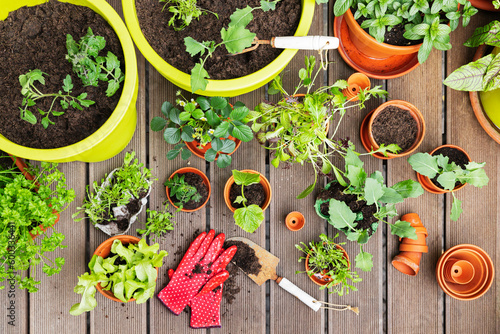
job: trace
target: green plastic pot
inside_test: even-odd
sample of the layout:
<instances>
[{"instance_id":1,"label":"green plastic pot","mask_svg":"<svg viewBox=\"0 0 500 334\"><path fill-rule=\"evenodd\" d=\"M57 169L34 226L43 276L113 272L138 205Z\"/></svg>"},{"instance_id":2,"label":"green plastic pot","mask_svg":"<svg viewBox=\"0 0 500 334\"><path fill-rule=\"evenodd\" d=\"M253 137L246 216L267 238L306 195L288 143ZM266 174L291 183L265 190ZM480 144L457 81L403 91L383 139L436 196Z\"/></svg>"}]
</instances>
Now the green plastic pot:
<instances>
[{"instance_id":1,"label":"green plastic pot","mask_svg":"<svg viewBox=\"0 0 500 334\"><path fill-rule=\"evenodd\" d=\"M103 17L115 31L120 41L123 50L125 61L125 77L122 94L115 109L107 121L94 133L80 142L64 147L52 149L38 149L26 147L12 142L0 134L0 147L6 152L24 158L32 160L58 162L80 161L89 162L96 162L106 160L116 155L124 149L133 137L137 121L136 102L138 91L138 79L137 62L134 45L125 25L114 9L104 0L71 0L62 2L66 2L76 5L88 7ZM33 6L43 4L46 0L0 0L0 20L5 20L9 13L25 6Z\"/></svg>"},{"instance_id":2,"label":"green plastic pot","mask_svg":"<svg viewBox=\"0 0 500 334\"><path fill-rule=\"evenodd\" d=\"M208 96L218 96L231 97L244 94L254 90L264 85L281 72L292 59L298 50L294 49L285 49L278 57L265 67L251 74L239 78L223 80L208 80L207 90L203 91L197 90L197 94ZM122 5L126 24L134 41L138 48L147 60L155 67L158 72L171 82L184 90L191 91L190 79L190 75L177 69L169 64L156 53L146 39L141 30L138 19L135 4L136 0L122 0ZM302 0L302 9L301 18L295 36L306 36L312 23L315 6L315 0Z\"/></svg>"}]
</instances>

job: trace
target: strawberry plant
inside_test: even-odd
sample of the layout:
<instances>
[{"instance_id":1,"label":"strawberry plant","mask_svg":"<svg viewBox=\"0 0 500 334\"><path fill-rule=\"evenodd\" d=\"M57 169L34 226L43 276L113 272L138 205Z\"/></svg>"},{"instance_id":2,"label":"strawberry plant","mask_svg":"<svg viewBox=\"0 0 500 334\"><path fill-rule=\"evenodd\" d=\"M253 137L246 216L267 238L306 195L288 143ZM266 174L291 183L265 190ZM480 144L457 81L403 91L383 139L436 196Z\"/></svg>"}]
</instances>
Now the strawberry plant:
<instances>
[{"instance_id":1,"label":"strawberry plant","mask_svg":"<svg viewBox=\"0 0 500 334\"><path fill-rule=\"evenodd\" d=\"M203 198L198 192L197 188L188 184L184 181L185 175L175 174L172 179L167 180L164 185L169 188L170 192L170 196L177 199L178 201L174 203L179 209L176 211L181 211L184 204L192 200L197 203Z\"/></svg>"},{"instance_id":2,"label":"strawberry plant","mask_svg":"<svg viewBox=\"0 0 500 334\"><path fill-rule=\"evenodd\" d=\"M418 153L409 157L408 161L414 170L418 173L432 179L437 176L437 182L443 189L451 191L453 198L450 218L454 221L458 220L462 211L461 205L461 201L456 198L455 192L452 191L456 187L456 183L461 184L468 183L476 187L481 188L489 183L489 179L484 170L485 163L470 162L463 168L453 162L449 162L449 158L441 154L437 155L431 155L427 153Z\"/></svg>"},{"instance_id":3,"label":"strawberry plant","mask_svg":"<svg viewBox=\"0 0 500 334\"><path fill-rule=\"evenodd\" d=\"M241 196L237 196L234 203L242 204L243 208L239 208L234 211L234 218L236 225L240 227L245 231L251 233L255 232L264 220L265 218L262 208L256 204L252 204L247 206L246 202L248 201L244 194L244 187L254 184L260 183L260 174L256 174L247 172L241 172L237 170L233 170L232 173L236 184L241 186Z\"/></svg>"},{"instance_id":4,"label":"strawberry plant","mask_svg":"<svg viewBox=\"0 0 500 334\"><path fill-rule=\"evenodd\" d=\"M116 56L112 52L108 51L106 57L97 55L105 47L106 43L104 37L94 35L91 28L89 27L86 35L80 39L78 44L71 35L67 34L66 44L67 52L66 59L73 65L73 70L83 82L84 86L93 86L97 87L99 80L108 82L108 86L106 92L106 96L110 97L114 95L119 88L121 83L125 77L120 68L120 62Z\"/></svg>"},{"instance_id":5,"label":"strawberry plant","mask_svg":"<svg viewBox=\"0 0 500 334\"><path fill-rule=\"evenodd\" d=\"M43 98L52 98L52 102L48 111L44 111L37 107L38 112L43 116L41 123L45 130L49 125L54 123L48 116L60 116L64 114L64 111L57 111L53 109L55 104L58 99L63 110L67 110L70 106L79 110L83 110L83 107L88 107L96 102L86 99L88 93L83 93L76 97L72 96L71 94L73 87L71 76L67 75L63 81L62 92L45 94L40 91L35 85L37 82L45 86L45 80L44 75L48 75L37 68L19 76L19 80L21 87L21 94L24 96L22 102L23 107L19 107L20 111L20 118L28 122L33 125L37 123L37 118L28 108L36 105L36 101Z\"/></svg>"},{"instance_id":6,"label":"strawberry plant","mask_svg":"<svg viewBox=\"0 0 500 334\"><path fill-rule=\"evenodd\" d=\"M169 4L168 11L173 14L168 23L169 26L173 26L174 30L178 31L182 30L190 24L193 19L199 20L200 16L209 12L213 14L218 18L217 14L201 8L197 4L197 0L160 0L160 2L166 2L162 10L164 10ZM176 22L182 23L177 27Z\"/></svg>"}]
</instances>

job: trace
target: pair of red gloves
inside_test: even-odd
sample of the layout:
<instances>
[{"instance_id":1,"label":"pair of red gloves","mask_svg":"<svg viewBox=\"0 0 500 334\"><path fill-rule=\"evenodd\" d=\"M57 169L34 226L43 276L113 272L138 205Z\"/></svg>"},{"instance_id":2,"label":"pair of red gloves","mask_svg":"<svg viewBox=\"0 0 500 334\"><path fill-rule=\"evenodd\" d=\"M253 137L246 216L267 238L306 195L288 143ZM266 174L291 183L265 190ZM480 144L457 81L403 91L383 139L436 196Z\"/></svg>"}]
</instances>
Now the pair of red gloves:
<instances>
[{"instance_id":1,"label":"pair of red gloves","mask_svg":"<svg viewBox=\"0 0 500 334\"><path fill-rule=\"evenodd\" d=\"M170 280L167 286L159 292L158 297L170 311L177 315L181 313L187 305L191 307L191 314L190 327L195 328L203 328L220 327L220 304L222 297L222 284L229 277L229 273L225 270L226 266L231 260L236 252L236 246L229 247L226 251L222 248L225 238L225 234L219 234L216 238L214 229L208 232L202 232L191 244L175 272L171 268L168 273Z\"/></svg>"}]
</instances>

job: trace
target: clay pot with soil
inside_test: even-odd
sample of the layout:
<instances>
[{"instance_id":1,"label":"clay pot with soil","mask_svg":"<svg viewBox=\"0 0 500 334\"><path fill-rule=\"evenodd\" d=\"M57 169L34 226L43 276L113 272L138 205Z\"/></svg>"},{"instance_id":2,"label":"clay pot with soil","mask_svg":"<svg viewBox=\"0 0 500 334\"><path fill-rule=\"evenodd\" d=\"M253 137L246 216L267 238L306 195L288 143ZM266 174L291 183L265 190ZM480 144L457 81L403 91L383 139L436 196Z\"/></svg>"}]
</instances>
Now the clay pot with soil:
<instances>
[{"instance_id":1,"label":"clay pot with soil","mask_svg":"<svg viewBox=\"0 0 500 334\"><path fill-rule=\"evenodd\" d=\"M393 144L399 145L400 150L397 154L388 152L386 156L381 153L374 153L373 156L382 159L391 159L408 155L417 149L423 140L425 133L425 124L423 116L417 108L412 104L408 102L400 100L393 100L384 103L366 116L361 124L360 133L361 140L363 145L368 152L379 149L382 144L386 146Z\"/></svg>"},{"instance_id":2,"label":"clay pot with soil","mask_svg":"<svg viewBox=\"0 0 500 334\"><path fill-rule=\"evenodd\" d=\"M0 38L7 47L0 54L5 73L1 93L9 99L0 100L4 120L0 125L0 147L7 152L29 159L58 162L75 161L95 162L109 159L123 150L134 134L137 116L135 103L138 91L137 64L134 45L123 22L111 6L105 0L78 0L68 3L53 1L37 6L31 1L16 1L1 0L0 8L0 24L2 32ZM78 75L76 68L66 57L72 52L67 49L67 34L72 35L77 50L88 32L90 27L93 35L104 38L105 45L98 55L104 57L110 52L115 56L111 59L116 69L116 81L110 78L108 83L97 80L96 86L86 83ZM38 97L38 92L22 86L23 80L30 81L45 97ZM65 97L50 98L47 94L63 91ZM14 56L10 50L23 50L23 57ZM111 81L120 87L106 88ZM20 116L19 107L24 110Z\"/></svg>"},{"instance_id":3,"label":"clay pot with soil","mask_svg":"<svg viewBox=\"0 0 500 334\"><path fill-rule=\"evenodd\" d=\"M167 23L173 17L167 8L162 12L164 4L154 0L142 1L122 0L125 20L133 39L141 52L152 65L165 77L177 86L189 91L197 91L209 96L236 96L255 90L274 78L288 63L298 51L289 49L283 51L264 45L253 51L241 55L227 56L240 50L230 45L217 47L211 58L206 51L203 55L197 54L192 58L186 51L185 38L189 37L195 41L217 41L214 45L220 43L222 38L221 29L227 29L230 15L238 8L242 6L235 2L210 1L203 4L207 14L201 20L192 20L188 26L179 31L175 31L174 26ZM312 22L315 4L313 0L296 0L284 2L277 2L275 10L264 12L260 9L252 11L253 19L244 28L256 34L257 39L268 40L277 36L306 36ZM253 8L260 7L260 1L251 1L246 4ZM198 77L200 70L208 70L209 81L206 76ZM253 37L249 35L248 42L252 42ZM217 13L217 17L211 13Z\"/></svg>"},{"instance_id":4,"label":"clay pot with soil","mask_svg":"<svg viewBox=\"0 0 500 334\"><path fill-rule=\"evenodd\" d=\"M198 169L190 167L185 167L177 170L173 173L165 183L167 196L172 205L180 211L187 212L194 212L204 207L210 198L211 192L211 185L206 175Z\"/></svg>"}]
</instances>

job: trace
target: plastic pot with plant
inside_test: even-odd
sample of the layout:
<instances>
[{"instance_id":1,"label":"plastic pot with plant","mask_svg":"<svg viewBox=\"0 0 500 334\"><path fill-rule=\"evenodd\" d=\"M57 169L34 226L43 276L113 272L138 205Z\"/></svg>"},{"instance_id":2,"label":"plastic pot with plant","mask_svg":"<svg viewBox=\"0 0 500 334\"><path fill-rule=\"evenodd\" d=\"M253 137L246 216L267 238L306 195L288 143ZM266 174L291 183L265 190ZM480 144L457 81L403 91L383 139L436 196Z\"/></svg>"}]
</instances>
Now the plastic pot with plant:
<instances>
[{"instance_id":1,"label":"plastic pot with plant","mask_svg":"<svg viewBox=\"0 0 500 334\"><path fill-rule=\"evenodd\" d=\"M180 154L183 160L191 158L191 152L209 162L217 161L217 166L224 168L230 165L232 161L231 155L242 141L247 142L252 140L253 136L251 128L245 124L249 110L242 102L236 102L233 108L224 97L214 97L210 98L202 97L189 101L182 96L178 90L176 103L184 110L178 109L168 102L164 102L161 108L161 112L165 117L154 117L151 121L151 130L156 131L164 131L163 136L167 143L176 146L167 153L167 159L172 160Z\"/></svg>"},{"instance_id":2,"label":"plastic pot with plant","mask_svg":"<svg viewBox=\"0 0 500 334\"><path fill-rule=\"evenodd\" d=\"M333 239L324 234L319 235L321 242L310 241L308 245L303 242L294 246L307 255L299 258L299 262L305 260L306 272L313 282L321 286L320 289L331 289L330 293L336 293L340 296L348 294L350 290L357 291L357 289L353 284L363 281L356 272L350 271L350 263L348 255L342 247L346 243L336 243L335 240L338 236L338 232ZM303 273L303 271L297 271L296 273Z\"/></svg>"},{"instance_id":3,"label":"plastic pot with plant","mask_svg":"<svg viewBox=\"0 0 500 334\"><path fill-rule=\"evenodd\" d=\"M42 162L40 167L25 164L20 158L14 158L16 162L15 166L0 163L0 223L2 227L0 235L0 257L2 264L0 272L0 281L8 280L11 286L16 284L19 289L26 289L30 292L37 292L40 283L39 276L40 272L36 270L42 264L41 269L48 277L60 272L66 260L62 257L56 257L50 260L47 254L66 247L62 243L66 237L54 228L54 224L59 220L59 214L66 209L75 197L75 191L67 187L65 175L57 169L57 163ZM29 275L21 275L21 272L29 269ZM52 232L48 232L51 227Z\"/></svg>"},{"instance_id":4,"label":"plastic pot with plant","mask_svg":"<svg viewBox=\"0 0 500 334\"><path fill-rule=\"evenodd\" d=\"M256 134L260 143L274 155L271 164L276 168L282 163L311 163L315 174L314 182L303 191L297 198L303 198L312 192L316 184L320 173L327 174L332 172L340 178L340 173L333 163L331 158L336 155L344 156L346 152L346 146L352 145L344 141L335 139L343 118L350 109L357 107L364 107L364 103L373 96L383 96L388 93L377 86L370 89L361 90L357 96L358 100L355 104L351 102L355 97L347 99L341 91L349 86L345 80L340 80L330 86L313 89L314 82L321 68L315 72L316 59L312 56L305 58L305 68L299 69L299 76L300 80L293 94L288 94L283 87L281 77L276 77L269 88L269 94L282 93L282 99L278 103L262 102L251 113L248 118L253 122L252 129ZM380 145L379 149L369 152L384 154L388 151L396 152L399 148L395 145ZM338 115L338 120L331 135L326 132L327 126ZM306 94L302 97L295 97L301 88L306 88Z\"/></svg>"},{"instance_id":5,"label":"plastic pot with plant","mask_svg":"<svg viewBox=\"0 0 500 334\"><path fill-rule=\"evenodd\" d=\"M155 179L147 168L135 158L135 152L130 153L126 152L122 166L113 170L110 174L105 176L100 185L96 180L93 184L93 193L87 185L87 197L84 201L82 206L77 208L78 211L72 215L76 222L84 219L83 217L77 218L80 214L84 213L96 227L111 236L125 233L136 220L138 215L147 202L147 197L150 193L152 184Z\"/></svg>"},{"instance_id":6,"label":"plastic pot with plant","mask_svg":"<svg viewBox=\"0 0 500 334\"><path fill-rule=\"evenodd\" d=\"M169 201L176 207L178 211L192 212L201 209L209 200L211 192L211 185L206 175L198 169L190 167L185 167L174 172L168 180L164 183Z\"/></svg>"},{"instance_id":7,"label":"plastic pot with plant","mask_svg":"<svg viewBox=\"0 0 500 334\"><path fill-rule=\"evenodd\" d=\"M489 179L484 170L485 163L478 163L471 161L467 154L459 148L451 145L444 145L432 151L431 154L427 153L418 153L409 157L408 161L414 170L419 174L418 178L424 188L430 192L438 194L442 193L451 192L453 199L450 217L452 221L457 221L462 213L461 202L455 195L455 191L460 189L468 183L476 187L481 188L489 183Z\"/></svg>"},{"instance_id":8,"label":"plastic pot with plant","mask_svg":"<svg viewBox=\"0 0 500 334\"><path fill-rule=\"evenodd\" d=\"M74 290L77 294L83 295L81 302L73 305L70 310L70 314L76 316L94 309L98 305L95 298L96 288L106 297L112 300L125 303L135 300L137 304L145 303L154 295L159 267L163 265L163 258L168 255L165 250L159 252L159 244L148 246L144 239L124 235L111 238L107 240L97 248L88 266L90 271L78 277L78 283Z\"/></svg>"},{"instance_id":9,"label":"plastic pot with plant","mask_svg":"<svg viewBox=\"0 0 500 334\"><path fill-rule=\"evenodd\" d=\"M368 176L361 161L356 153L348 149L345 159L345 171L339 171L341 178L337 177L331 182L318 194L315 204L316 213L321 217L329 222L332 226L346 234L348 240L357 242L360 246L360 253L355 257L356 267L369 272L373 265L371 254L363 251L363 246L376 231L380 222L388 223L392 234L404 238L417 239L416 231L409 222L399 220L394 223L389 223L385 220L397 216L396 203L401 203L408 197L416 198L425 192L417 181L407 180L399 182L390 187L385 186L383 177L381 172L377 171Z\"/></svg>"}]
</instances>

